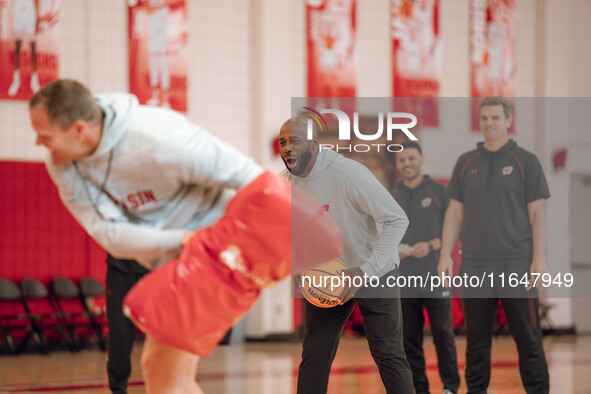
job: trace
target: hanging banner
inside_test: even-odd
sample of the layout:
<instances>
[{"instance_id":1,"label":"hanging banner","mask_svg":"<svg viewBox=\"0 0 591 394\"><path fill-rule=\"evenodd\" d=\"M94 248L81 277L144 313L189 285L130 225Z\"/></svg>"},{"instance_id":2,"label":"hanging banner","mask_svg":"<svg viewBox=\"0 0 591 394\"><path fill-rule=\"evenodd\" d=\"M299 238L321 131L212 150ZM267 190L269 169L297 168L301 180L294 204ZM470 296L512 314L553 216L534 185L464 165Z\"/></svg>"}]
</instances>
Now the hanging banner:
<instances>
[{"instance_id":1,"label":"hanging banner","mask_svg":"<svg viewBox=\"0 0 591 394\"><path fill-rule=\"evenodd\" d=\"M58 26L60 9L58 0L0 0L0 99L27 100L46 83L59 77Z\"/></svg>"},{"instance_id":2,"label":"hanging banner","mask_svg":"<svg viewBox=\"0 0 591 394\"><path fill-rule=\"evenodd\" d=\"M186 0L129 0L129 64L130 92L137 96L141 104L166 107L183 112L187 112L187 42L188 38Z\"/></svg>"},{"instance_id":3,"label":"hanging banner","mask_svg":"<svg viewBox=\"0 0 591 394\"><path fill-rule=\"evenodd\" d=\"M469 29L470 51L471 81L471 97L483 97L495 95L511 98L516 96L516 75L517 65L516 42L516 0L470 0L470 25ZM472 103L472 130L479 131L479 106L480 100L474 99ZM513 133L513 125L509 131Z\"/></svg>"},{"instance_id":4,"label":"hanging banner","mask_svg":"<svg viewBox=\"0 0 591 394\"><path fill-rule=\"evenodd\" d=\"M421 126L439 126L438 98L440 89L441 64L442 60L439 30L439 0L390 0L390 9L391 13L390 28L392 43L393 96L397 98L402 97L410 99L396 101L400 104L394 110L413 113L419 118ZM412 98L423 98L418 100Z\"/></svg>"},{"instance_id":5,"label":"hanging banner","mask_svg":"<svg viewBox=\"0 0 591 394\"><path fill-rule=\"evenodd\" d=\"M338 97L356 97L357 73L356 4L356 0L307 0L306 4L307 36L307 53L308 57L307 68L307 94L309 98L308 105L319 109L337 109L353 113L355 100L345 100L340 104Z\"/></svg>"}]
</instances>

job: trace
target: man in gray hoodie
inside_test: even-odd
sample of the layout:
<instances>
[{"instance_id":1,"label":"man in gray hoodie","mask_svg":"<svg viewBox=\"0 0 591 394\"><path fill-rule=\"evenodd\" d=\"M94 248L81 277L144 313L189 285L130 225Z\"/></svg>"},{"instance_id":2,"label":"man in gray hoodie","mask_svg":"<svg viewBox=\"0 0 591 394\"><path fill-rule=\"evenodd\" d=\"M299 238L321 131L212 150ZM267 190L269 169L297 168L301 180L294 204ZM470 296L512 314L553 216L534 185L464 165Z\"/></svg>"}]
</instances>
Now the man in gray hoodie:
<instances>
[{"instance_id":1,"label":"man in gray hoodie","mask_svg":"<svg viewBox=\"0 0 591 394\"><path fill-rule=\"evenodd\" d=\"M214 223L222 214L235 189L241 188L262 173L261 167L234 148L221 142L181 114L162 108L140 106L134 95L122 94L93 96L85 86L73 80L57 80L45 85L29 102L31 123L37 135L36 144L46 146L50 154L46 166L65 206L91 237L107 251L107 313L109 330L108 369L110 389L116 393L125 393L131 368L130 355L136 328L123 314L122 301L128 291L148 270L177 256L195 230Z\"/></svg>"},{"instance_id":2,"label":"man in gray hoodie","mask_svg":"<svg viewBox=\"0 0 591 394\"><path fill-rule=\"evenodd\" d=\"M406 360L402 342L402 328L399 291L392 280L396 276L399 261L397 247L408 225L408 220L404 212L388 192L366 167L331 150L325 149L319 151L318 137L315 128L312 139L307 138L308 118L298 116L283 123L279 136L280 153L287 169L282 174L294 184L314 196L342 231L344 253L340 258L349 268L342 272L352 278L379 277L379 284L374 288L370 286L349 289L347 297L354 297L341 305L326 310L305 302L305 330L301 362L299 369L297 390L299 394L326 393L331 366L335 356L343 328L356 302L364 318L364 326L371 353L379 369L380 375L388 393L414 393L411 370Z\"/></svg>"}]
</instances>

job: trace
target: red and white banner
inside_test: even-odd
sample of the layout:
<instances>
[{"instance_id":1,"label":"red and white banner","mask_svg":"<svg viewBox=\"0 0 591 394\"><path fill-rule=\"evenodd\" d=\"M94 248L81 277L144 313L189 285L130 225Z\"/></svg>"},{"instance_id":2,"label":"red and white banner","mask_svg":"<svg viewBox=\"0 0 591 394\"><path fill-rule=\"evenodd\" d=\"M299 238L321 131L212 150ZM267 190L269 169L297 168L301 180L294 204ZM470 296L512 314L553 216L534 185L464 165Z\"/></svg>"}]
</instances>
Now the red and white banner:
<instances>
[{"instance_id":1,"label":"red and white banner","mask_svg":"<svg viewBox=\"0 0 591 394\"><path fill-rule=\"evenodd\" d=\"M129 0L129 64L130 92L137 96L141 104L168 107L178 111L187 112L187 41L188 37L186 0Z\"/></svg>"},{"instance_id":2,"label":"red and white banner","mask_svg":"<svg viewBox=\"0 0 591 394\"><path fill-rule=\"evenodd\" d=\"M391 18L390 22L392 43L393 96L409 98L405 100L397 100L395 110L410 112L416 115L421 126L438 126L439 120L437 96L439 97L441 68L441 43L439 31L439 0L390 0ZM415 101L411 98L421 98Z\"/></svg>"},{"instance_id":3,"label":"red and white banner","mask_svg":"<svg viewBox=\"0 0 591 394\"><path fill-rule=\"evenodd\" d=\"M511 98L516 96L516 75L517 65L516 42L516 0L470 0L470 26L469 30L470 48L471 83L471 97L483 97L495 95ZM479 100L473 99L472 104L472 130L479 130Z\"/></svg>"},{"instance_id":4,"label":"red and white banner","mask_svg":"<svg viewBox=\"0 0 591 394\"><path fill-rule=\"evenodd\" d=\"M339 104L339 97L356 97L357 73L356 0L307 0L306 5L307 33L308 77L307 95L311 98L307 104L318 109L340 109L350 113L355 109L350 107L354 104L354 100L349 99Z\"/></svg>"},{"instance_id":5,"label":"red and white banner","mask_svg":"<svg viewBox=\"0 0 591 394\"><path fill-rule=\"evenodd\" d=\"M0 99L6 99L27 100L46 83L59 77L58 27L60 6L58 0L0 0Z\"/></svg>"}]
</instances>

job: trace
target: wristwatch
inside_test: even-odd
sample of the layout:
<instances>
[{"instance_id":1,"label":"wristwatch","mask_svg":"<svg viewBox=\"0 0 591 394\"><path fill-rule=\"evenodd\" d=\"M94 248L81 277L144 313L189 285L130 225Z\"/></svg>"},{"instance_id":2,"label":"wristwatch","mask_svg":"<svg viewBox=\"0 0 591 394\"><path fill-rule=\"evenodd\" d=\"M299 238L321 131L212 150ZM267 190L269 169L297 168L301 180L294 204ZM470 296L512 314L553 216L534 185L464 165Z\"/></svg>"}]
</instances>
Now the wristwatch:
<instances>
[{"instance_id":1,"label":"wristwatch","mask_svg":"<svg viewBox=\"0 0 591 394\"><path fill-rule=\"evenodd\" d=\"M428 241L429 247L429 253L433 252L434 250L432 243L432 241L430 240Z\"/></svg>"}]
</instances>

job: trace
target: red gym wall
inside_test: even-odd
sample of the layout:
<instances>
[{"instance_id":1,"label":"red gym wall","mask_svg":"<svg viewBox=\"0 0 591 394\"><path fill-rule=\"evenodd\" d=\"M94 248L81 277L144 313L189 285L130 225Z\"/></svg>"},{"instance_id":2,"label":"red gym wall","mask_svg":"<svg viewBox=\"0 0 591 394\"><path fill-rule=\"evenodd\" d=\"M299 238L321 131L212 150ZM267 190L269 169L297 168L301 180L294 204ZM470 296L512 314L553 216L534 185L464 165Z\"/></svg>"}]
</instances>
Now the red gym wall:
<instances>
[{"instance_id":1,"label":"red gym wall","mask_svg":"<svg viewBox=\"0 0 591 394\"><path fill-rule=\"evenodd\" d=\"M56 276L64 276L77 281L82 277L88 275L97 279L104 284L106 252L90 239L61 203L56 189L47 173L43 163L14 162L0 161L0 277L8 278L18 283L25 277L33 277L47 284Z\"/></svg>"}]
</instances>

